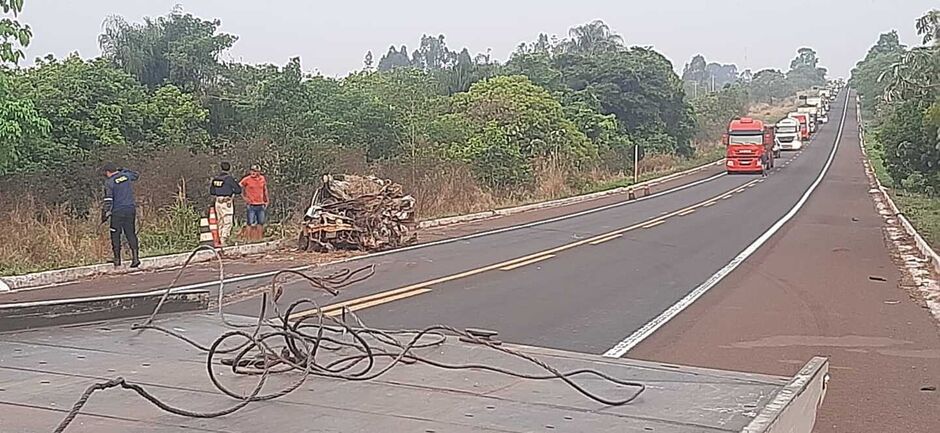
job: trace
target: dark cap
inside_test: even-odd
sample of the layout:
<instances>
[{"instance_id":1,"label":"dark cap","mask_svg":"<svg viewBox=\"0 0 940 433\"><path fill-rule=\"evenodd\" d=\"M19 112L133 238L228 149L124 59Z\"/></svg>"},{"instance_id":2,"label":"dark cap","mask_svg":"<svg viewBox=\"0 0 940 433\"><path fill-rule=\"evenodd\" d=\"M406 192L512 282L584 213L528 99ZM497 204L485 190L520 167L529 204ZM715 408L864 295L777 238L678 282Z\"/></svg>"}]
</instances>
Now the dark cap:
<instances>
[{"instance_id":1,"label":"dark cap","mask_svg":"<svg viewBox=\"0 0 940 433\"><path fill-rule=\"evenodd\" d=\"M109 162L104 164L102 168L102 172L107 173L118 172L118 167L113 163Z\"/></svg>"},{"instance_id":2,"label":"dark cap","mask_svg":"<svg viewBox=\"0 0 940 433\"><path fill-rule=\"evenodd\" d=\"M220 165L221 170L225 171L229 171L231 168L231 164L228 162L226 161L222 161Z\"/></svg>"}]
</instances>

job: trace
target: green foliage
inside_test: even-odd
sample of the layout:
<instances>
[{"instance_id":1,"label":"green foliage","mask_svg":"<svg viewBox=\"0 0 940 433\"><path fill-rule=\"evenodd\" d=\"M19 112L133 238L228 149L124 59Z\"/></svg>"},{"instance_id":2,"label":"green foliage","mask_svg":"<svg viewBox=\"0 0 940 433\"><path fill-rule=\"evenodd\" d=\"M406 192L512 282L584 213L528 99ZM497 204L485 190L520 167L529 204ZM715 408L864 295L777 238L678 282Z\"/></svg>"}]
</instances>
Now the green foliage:
<instances>
[{"instance_id":1,"label":"green foliage","mask_svg":"<svg viewBox=\"0 0 940 433\"><path fill-rule=\"evenodd\" d=\"M217 34L220 20L209 21L175 11L167 16L155 19L145 18L143 24L129 23L120 16L109 17L104 23L104 32L98 39L103 56L150 88L154 88L166 84L173 84L187 92L204 91L216 81L221 67L218 62L219 55L233 45L238 38L228 34Z\"/></svg>"},{"instance_id":2,"label":"green foliage","mask_svg":"<svg viewBox=\"0 0 940 433\"><path fill-rule=\"evenodd\" d=\"M737 66L733 64L708 63L704 57L700 54L693 57L692 59L684 68L682 76L682 80L685 85L686 93L696 95L700 93L715 92L727 85L736 82L739 78Z\"/></svg>"},{"instance_id":3,"label":"green foliage","mask_svg":"<svg viewBox=\"0 0 940 433\"><path fill-rule=\"evenodd\" d=\"M892 66L900 61L907 48L899 42L897 31L891 31L880 36L878 41L868 52L865 58L856 65L852 72L850 83L858 92L862 100L862 107L866 115L879 117L885 102L884 96L888 87L889 81L884 79L884 75Z\"/></svg>"},{"instance_id":4,"label":"green foliage","mask_svg":"<svg viewBox=\"0 0 940 433\"><path fill-rule=\"evenodd\" d=\"M31 100L18 97L10 92L10 81L5 72L0 71L0 175L29 169L32 162L28 160L29 144L46 137L50 128L49 122L39 114Z\"/></svg>"},{"instance_id":5,"label":"green foliage","mask_svg":"<svg viewBox=\"0 0 940 433\"><path fill-rule=\"evenodd\" d=\"M742 116L746 114L749 100L745 87L738 85L733 85L722 89L718 92L701 95L697 98L692 99L691 103L696 116L697 127L696 132L696 138L702 141L718 138L727 130L728 124L733 118Z\"/></svg>"},{"instance_id":6,"label":"green foliage","mask_svg":"<svg viewBox=\"0 0 940 433\"><path fill-rule=\"evenodd\" d=\"M853 71L851 82L857 89L863 101L863 113L870 119L883 152L886 171L894 185L906 191L931 196L940 195L940 46L934 45L907 49L898 41L897 32L884 33ZM924 37L924 43L936 42L938 11L934 10L927 13L917 21L917 32Z\"/></svg>"},{"instance_id":7,"label":"green foliage","mask_svg":"<svg viewBox=\"0 0 940 433\"><path fill-rule=\"evenodd\" d=\"M643 146L650 149L687 156L693 152L690 142L694 126L691 108L686 101L681 82L667 59L657 52L647 48L634 47L629 49L588 56L577 54L561 54L556 62L570 88L576 91L589 89L596 97L602 112L615 115L626 132L637 141L643 143L644 138L655 139L658 146Z\"/></svg>"},{"instance_id":8,"label":"green foliage","mask_svg":"<svg viewBox=\"0 0 940 433\"><path fill-rule=\"evenodd\" d=\"M797 57L792 60L790 66L790 71L787 72L787 80L792 88L797 89L807 89L813 86L822 86L826 84L826 69L818 66L818 60L816 52L813 49L804 47L799 49Z\"/></svg>"},{"instance_id":9,"label":"green foliage","mask_svg":"<svg viewBox=\"0 0 940 433\"><path fill-rule=\"evenodd\" d=\"M3 11L3 15L0 15L0 64L7 63L17 63L24 55L22 49L27 46L32 38L32 31L29 25L25 25L14 19L23 11L24 0L0 0L0 7Z\"/></svg>"},{"instance_id":10,"label":"green foliage","mask_svg":"<svg viewBox=\"0 0 940 433\"><path fill-rule=\"evenodd\" d=\"M568 52L579 54L595 54L616 51L620 50L624 48L623 39L620 35L613 33L608 25L604 22L600 20L596 20L589 23L572 28L569 32L570 39L563 44L563 49Z\"/></svg>"},{"instance_id":11,"label":"green foliage","mask_svg":"<svg viewBox=\"0 0 940 433\"><path fill-rule=\"evenodd\" d=\"M554 158L573 163L584 162L596 156L598 148L565 115L562 105L544 89L537 86L523 76L502 76L482 81L472 86L469 92L454 95L453 108L456 119L451 123L468 126L466 146L450 150L449 154L473 164L482 181L494 188L522 186L530 177L532 161L536 158Z\"/></svg>"}]
</instances>

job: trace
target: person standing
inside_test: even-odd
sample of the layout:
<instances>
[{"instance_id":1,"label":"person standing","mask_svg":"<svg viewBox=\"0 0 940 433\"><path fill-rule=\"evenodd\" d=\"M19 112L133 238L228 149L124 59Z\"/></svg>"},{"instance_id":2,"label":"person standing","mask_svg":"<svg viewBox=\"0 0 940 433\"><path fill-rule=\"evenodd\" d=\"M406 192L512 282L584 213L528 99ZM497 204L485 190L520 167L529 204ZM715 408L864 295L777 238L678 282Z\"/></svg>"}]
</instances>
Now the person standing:
<instances>
[{"instance_id":1,"label":"person standing","mask_svg":"<svg viewBox=\"0 0 940 433\"><path fill-rule=\"evenodd\" d=\"M249 240L259 240L263 239L264 233L264 225L266 221L266 209L269 203L268 191L265 176L262 174L260 165L255 164L251 166L249 175L245 176L239 183L242 188L242 195L247 205L247 236Z\"/></svg>"},{"instance_id":2,"label":"person standing","mask_svg":"<svg viewBox=\"0 0 940 433\"><path fill-rule=\"evenodd\" d=\"M136 205L132 183L139 179L139 173L125 169L119 169L112 163L106 163L102 170L106 178L105 185L105 195L101 215L101 224L110 219L110 236L114 256L112 264L116 267L121 265L122 233L130 248L132 257L131 268L136 268L140 266L139 253L139 245L136 230Z\"/></svg>"},{"instance_id":3,"label":"person standing","mask_svg":"<svg viewBox=\"0 0 940 433\"><path fill-rule=\"evenodd\" d=\"M211 180L209 192L215 199L215 208L218 220L219 235L221 243L224 247L230 237L233 225L233 217L234 213L233 196L242 194L242 189L240 185L230 173L231 165L228 161L220 164L221 172Z\"/></svg>"}]
</instances>

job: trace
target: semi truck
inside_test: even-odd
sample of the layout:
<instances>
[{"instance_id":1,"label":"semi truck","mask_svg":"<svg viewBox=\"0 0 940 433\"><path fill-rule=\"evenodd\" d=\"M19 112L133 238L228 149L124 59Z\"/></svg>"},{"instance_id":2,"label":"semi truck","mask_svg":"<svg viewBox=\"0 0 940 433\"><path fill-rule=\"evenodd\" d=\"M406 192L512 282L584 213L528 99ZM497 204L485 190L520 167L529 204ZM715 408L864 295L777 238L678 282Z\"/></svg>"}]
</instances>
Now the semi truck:
<instances>
[{"instance_id":1,"label":"semi truck","mask_svg":"<svg viewBox=\"0 0 940 433\"><path fill-rule=\"evenodd\" d=\"M810 107L815 107L815 111L810 110L810 114L815 114L816 120L819 124L824 124L828 122L827 110L823 98L816 96L818 97L810 97L806 99L806 105Z\"/></svg>"},{"instance_id":2,"label":"semi truck","mask_svg":"<svg viewBox=\"0 0 940 433\"><path fill-rule=\"evenodd\" d=\"M800 126L800 138L804 145L808 143L811 134L809 120L810 122L810 116L806 113L796 111L798 112L792 112L788 114L788 118L792 118L799 122Z\"/></svg>"},{"instance_id":3,"label":"semi truck","mask_svg":"<svg viewBox=\"0 0 940 433\"><path fill-rule=\"evenodd\" d=\"M818 120L817 115L817 111L816 107L807 104L803 104L797 108L797 112L800 113L805 114L807 118L807 124L810 134L816 133Z\"/></svg>"},{"instance_id":4,"label":"semi truck","mask_svg":"<svg viewBox=\"0 0 940 433\"><path fill-rule=\"evenodd\" d=\"M786 118L779 121L775 126L775 138L777 145L780 150L798 150L802 149L803 145L802 139L800 131L801 127L798 120L791 118Z\"/></svg>"},{"instance_id":5,"label":"semi truck","mask_svg":"<svg viewBox=\"0 0 940 433\"><path fill-rule=\"evenodd\" d=\"M760 120L746 117L732 120L724 137L724 141L727 147L726 156L726 169L729 174L736 173L757 173L764 174L770 169L774 167L775 150L774 127L767 126Z\"/></svg>"}]
</instances>

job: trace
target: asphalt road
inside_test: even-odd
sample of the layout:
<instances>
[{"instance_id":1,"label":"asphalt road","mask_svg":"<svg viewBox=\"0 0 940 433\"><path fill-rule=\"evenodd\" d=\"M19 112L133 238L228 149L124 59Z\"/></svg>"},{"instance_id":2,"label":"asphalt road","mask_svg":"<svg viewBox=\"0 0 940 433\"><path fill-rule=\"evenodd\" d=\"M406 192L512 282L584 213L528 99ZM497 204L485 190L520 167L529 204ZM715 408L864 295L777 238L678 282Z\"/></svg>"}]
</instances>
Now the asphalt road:
<instances>
[{"instance_id":1,"label":"asphalt road","mask_svg":"<svg viewBox=\"0 0 940 433\"><path fill-rule=\"evenodd\" d=\"M713 177L687 185L683 189L642 201L617 203L590 213L398 253L356 262L376 264L376 275L370 280L345 290L339 297L331 298L298 284L287 284L282 305L301 298L311 298L323 305L345 303L369 325L386 328L416 328L438 324L496 329L507 342L602 354L677 302L731 260L789 211L821 173L836 141L843 105L841 100L833 106L834 122L821 128L812 145L800 152L786 153L769 177L742 175ZM250 300L230 306L226 311L243 314L258 312L258 300Z\"/></svg>"}]
</instances>

